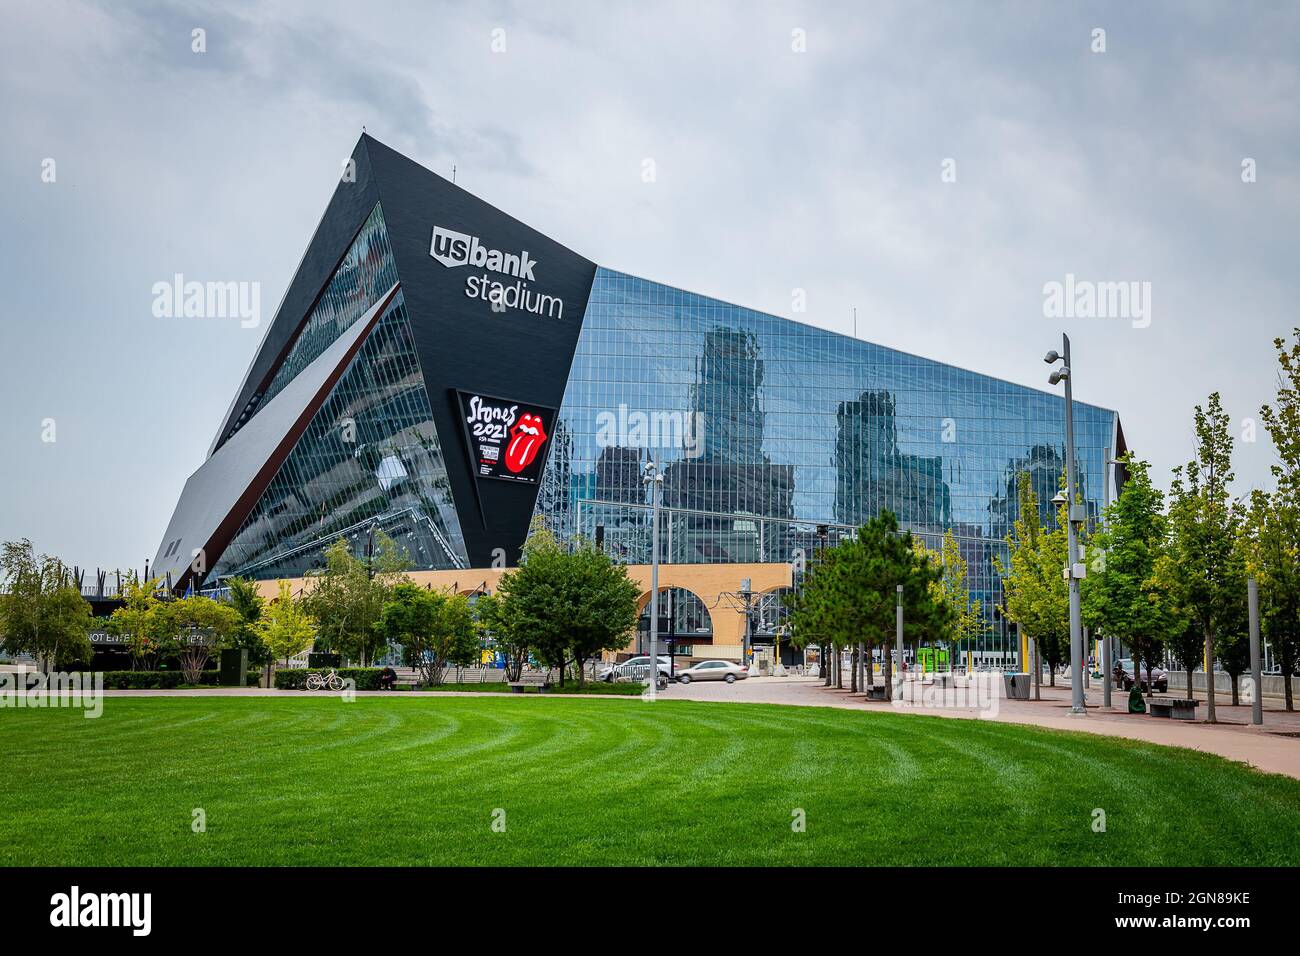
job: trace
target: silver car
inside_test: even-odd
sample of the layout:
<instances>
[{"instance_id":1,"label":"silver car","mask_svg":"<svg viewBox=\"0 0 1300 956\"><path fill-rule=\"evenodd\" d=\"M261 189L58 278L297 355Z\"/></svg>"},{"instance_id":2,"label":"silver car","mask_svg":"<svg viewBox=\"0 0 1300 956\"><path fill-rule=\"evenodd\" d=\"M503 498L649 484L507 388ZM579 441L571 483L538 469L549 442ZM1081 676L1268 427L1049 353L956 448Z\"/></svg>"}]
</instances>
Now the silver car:
<instances>
[{"instance_id":1,"label":"silver car","mask_svg":"<svg viewBox=\"0 0 1300 956\"><path fill-rule=\"evenodd\" d=\"M696 664L691 667L678 671L676 675L677 681L682 684L688 684L694 680L722 680L729 684L747 677L749 672L744 666L729 661L717 660L707 660Z\"/></svg>"},{"instance_id":2,"label":"silver car","mask_svg":"<svg viewBox=\"0 0 1300 956\"><path fill-rule=\"evenodd\" d=\"M640 655L620 664L609 667L599 673L598 680L609 682L628 681L640 676L643 680L648 669L649 655ZM672 665L669 657L660 655L658 659L658 670L661 678L668 678L671 671Z\"/></svg>"}]
</instances>

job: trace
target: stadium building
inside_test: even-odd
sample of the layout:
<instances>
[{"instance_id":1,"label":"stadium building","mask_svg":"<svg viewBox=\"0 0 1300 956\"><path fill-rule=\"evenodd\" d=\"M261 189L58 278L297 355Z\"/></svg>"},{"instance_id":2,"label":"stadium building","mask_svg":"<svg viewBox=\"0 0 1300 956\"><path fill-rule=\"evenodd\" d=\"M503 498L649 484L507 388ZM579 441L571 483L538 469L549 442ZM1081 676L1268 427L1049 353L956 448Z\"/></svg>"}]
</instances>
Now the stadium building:
<instances>
[{"instance_id":1,"label":"stadium building","mask_svg":"<svg viewBox=\"0 0 1300 956\"><path fill-rule=\"evenodd\" d=\"M353 173L340 182L201 465L184 487L152 568L179 589L213 587L230 575L296 580L322 563L322 549L343 536L362 554L381 530L405 548L417 580L470 593L492 590L503 568L514 565L533 519L542 518L560 535L594 537L649 589L650 515L641 467L656 455L662 468L661 584L669 593L663 629L685 656L738 658L743 652L747 602L753 642L771 644L799 560L887 507L932 546L951 528L968 562L972 590L990 610L1001 600L994 557L1016 519L1016 475L1029 472L1047 521L1064 463L1063 397L602 268L364 134L353 153ZM1096 516L1112 475L1105 462L1126 449L1116 412L1075 402L1080 491ZM990 616L989 654L1014 653L1016 645L999 616Z\"/></svg>"}]
</instances>

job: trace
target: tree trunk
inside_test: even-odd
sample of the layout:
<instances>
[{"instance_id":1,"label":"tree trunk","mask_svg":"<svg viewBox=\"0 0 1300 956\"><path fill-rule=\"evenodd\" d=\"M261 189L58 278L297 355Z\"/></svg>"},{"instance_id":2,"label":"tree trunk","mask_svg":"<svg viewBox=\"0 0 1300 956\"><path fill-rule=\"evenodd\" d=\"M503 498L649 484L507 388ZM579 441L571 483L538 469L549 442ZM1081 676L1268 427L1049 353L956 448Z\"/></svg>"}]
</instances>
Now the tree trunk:
<instances>
[{"instance_id":1,"label":"tree trunk","mask_svg":"<svg viewBox=\"0 0 1300 956\"><path fill-rule=\"evenodd\" d=\"M830 687L832 682L832 660L828 648L828 644L824 642L821 645L821 667L824 687Z\"/></svg>"},{"instance_id":2,"label":"tree trunk","mask_svg":"<svg viewBox=\"0 0 1300 956\"><path fill-rule=\"evenodd\" d=\"M1049 662L1049 687L1055 687L1056 668L1056 664Z\"/></svg>"},{"instance_id":3,"label":"tree trunk","mask_svg":"<svg viewBox=\"0 0 1300 956\"><path fill-rule=\"evenodd\" d=\"M858 646L855 642L852 649L850 684L850 691L855 694L858 692L859 654Z\"/></svg>"},{"instance_id":4,"label":"tree trunk","mask_svg":"<svg viewBox=\"0 0 1300 956\"><path fill-rule=\"evenodd\" d=\"M1188 700L1192 700L1194 698L1193 687L1193 668L1188 668L1186 671L1187 683L1186 696Z\"/></svg>"},{"instance_id":5,"label":"tree trunk","mask_svg":"<svg viewBox=\"0 0 1300 956\"><path fill-rule=\"evenodd\" d=\"M1232 706L1239 706L1240 701L1239 698L1238 675L1230 673L1231 687L1231 700Z\"/></svg>"}]
</instances>

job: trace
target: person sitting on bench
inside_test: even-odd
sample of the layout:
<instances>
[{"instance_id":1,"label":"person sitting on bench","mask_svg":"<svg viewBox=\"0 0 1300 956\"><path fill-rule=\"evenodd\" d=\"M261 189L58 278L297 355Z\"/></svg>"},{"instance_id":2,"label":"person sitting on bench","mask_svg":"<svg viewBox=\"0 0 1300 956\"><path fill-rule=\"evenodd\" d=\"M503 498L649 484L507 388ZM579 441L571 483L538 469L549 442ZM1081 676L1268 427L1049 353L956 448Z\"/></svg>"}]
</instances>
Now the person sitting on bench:
<instances>
[{"instance_id":1,"label":"person sitting on bench","mask_svg":"<svg viewBox=\"0 0 1300 956\"><path fill-rule=\"evenodd\" d=\"M394 669L390 666L384 667L379 676L379 684L381 690L393 690L396 686L397 675Z\"/></svg>"}]
</instances>

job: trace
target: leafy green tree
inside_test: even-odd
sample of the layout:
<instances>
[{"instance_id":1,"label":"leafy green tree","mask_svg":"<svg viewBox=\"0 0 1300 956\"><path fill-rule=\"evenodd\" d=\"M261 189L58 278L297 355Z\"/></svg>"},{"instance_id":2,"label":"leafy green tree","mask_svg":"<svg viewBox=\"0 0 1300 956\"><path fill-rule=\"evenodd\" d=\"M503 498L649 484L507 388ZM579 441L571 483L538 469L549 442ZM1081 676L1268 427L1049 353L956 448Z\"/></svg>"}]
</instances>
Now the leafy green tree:
<instances>
[{"instance_id":1,"label":"leafy green tree","mask_svg":"<svg viewBox=\"0 0 1300 956\"><path fill-rule=\"evenodd\" d=\"M1017 476L1018 512L1011 535L1007 537L1008 557L1005 563L1000 556L994 556L995 566L1003 580L1007 618L1017 624L1037 644L1039 659L1049 664L1049 684L1054 687L1057 668L1069 658L1069 606L1068 587L1062 574L1068 560L1068 541L1063 516L1052 530L1042 528L1037 496L1028 473L1023 472Z\"/></svg>"},{"instance_id":2,"label":"leafy green tree","mask_svg":"<svg viewBox=\"0 0 1300 956\"><path fill-rule=\"evenodd\" d=\"M324 551L326 563L324 568L309 575L310 583L306 589L305 610L318 624L317 649L341 653L346 659L366 666L383 652L386 642L382 631L378 626L386 602L393 587L402 580L409 563L390 537L382 532L375 532L373 557L367 560L355 557L344 538L339 539Z\"/></svg>"},{"instance_id":3,"label":"leafy green tree","mask_svg":"<svg viewBox=\"0 0 1300 956\"><path fill-rule=\"evenodd\" d=\"M1240 678L1249 672L1249 617L1247 591L1248 565L1250 554L1250 546L1247 524L1249 514L1242 508L1226 573L1225 592L1225 604L1216 637L1215 645L1220 665L1230 678L1232 705L1237 706L1240 702Z\"/></svg>"},{"instance_id":4,"label":"leafy green tree","mask_svg":"<svg viewBox=\"0 0 1300 956\"><path fill-rule=\"evenodd\" d=\"M964 642L969 649L987 630L981 601L971 596L968 580L968 564L961 552L960 546L952 530L948 528L943 537L939 561L942 573L934 586L936 600L950 608L952 624L948 640L950 655L955 664L958 657L960 644Z\"/></svg>"},{"instance_id":5,"label":"leafy green tree","mask_svg":"<svg viewBox=\"0 0 1300 956\"><path fill-rule=\"evenodd\" d=\"M193 595L158 603L152 612L159 617L158 635L162 654L179 659L186 682L193 684L198 682L211 657L211 653L225 645L235 634L242 624L241 616L233 607L202 595Z\"/></svg>"},{"instance_id":6,"label":"leafy green tree","mask_svg":"<svg viewBox=\"0 0 1300 956\"><path fill-rule=\"evenodd\" d=\"M1175 467L1170 493L1169 519L1171 531L1170 553L1175 566L1169 580L1179 604L1198 623L1204 638L1204 660L1207 670L1207 721L1216 722L1213 666L1216 660L1215 637L1234 613L1233 604L1240 599L1240 582L1234 557L1241 518L1240 508L1230 495L1229 486L1232 480L1230 422L1217 392L1210 395L1207 406L1196 405L1194 415L1196 436L1194 458L1185 465Z\"/></svg>"},{"instance_id":7,"label":"leafy green tree","mask_svg":"<svg viewBox=\"0 0 1300 956\"><path fill-rule=\"evenodd\" d=\"M785 599L788 615L787 621L792 646L801 649L815 645L819 648L823 683L829 686L831 653L830 638L830 591L835 555L828 547L819 550L805 568L798 586Z\"/></svg>"},{"instance_id":8,"label":"leafy green tree","mask_svg":"<svg viewBox=\"0 0 1300 956\"><path fill-rule=\"evenodd\" d=\"M478 634L468 597L461 595L448 595L426 589L410 582L399 582L392 590L381 616L380 625L388 641L401 645L404 663L419 670L423 685L434 686L443 683L447 665L466 666L474 662L479 649Z\"/></svg>"},{"instance_id":9,"label":"leafy green tree","mask_svg":"<svg viewBox=\"0 0 1300 956\"><path fill-rule=\"evenodd\" d=\"M1285 707L1289 712L1295 709L1290 676L1300 671L1300 504L1292 494L1279 489L1272 496L1258 490L1252 494L1248 519L1247 571L1256 577L1259 591L1261 628L1283 677Z\"/></svg>"},{"instance_id":10,"label":"leafy green tree","mask_svg":"<svg viewBox=\"0 0 1300 956\"><path fill-rule=\"evenodd\" d=\"M231 639L231 647L247 649L249 663L255 666L269 666L272 659L270 652L262 641L257 625L266 604L255 581L234 576L225 582L229 593L227 602L239 615L241 624Z\"/></svg>"},{"instance_id":11,"label":"leafy green tree","mask_svg":"<svg viewBox=\"0 0 1300 956\"><path fill-rule=\"evenodd\" d=\"M90 660L92 652L88 634L92 623L92 607L82 596L67 566L54 556L37 555L30 539L4 543L0 550L0 642L9 653L30 653L45 673Z\"/></svg>"},{"instance_id":12,"label":"leafy green tree","mask_svg":"<svg viewBox=\"0 0 1300 956\"><path fill-rule=\"evenodd\" d=\"M513 636L506 620L501 613L502 602L497 594L480 594L473 603L474 613L481 642L489 642L504 654L506 659L506 676L508 680L517 681L524 661L530 656L526 633L520 633L518 640Z\"/></svg>"},{"instance_id":13,"label":"leafy green tree","mask_svg":"<svg viewBox=\"0 0 1300 956\"><path fill-rule=\"evenodd\" d=\"M1271 468L1277 486L1271 496L1258 491L1251 497L1246 572L1255 576L1259 586L1262 629L1282 674L1287 711L1295 709L1290 677L1300 670L1300 328L1295 328L1293 343L1277 337L1274 343L1280 369L1275 404L1261 407L1261 417L1273 442L1279 461Z\"/></svg>"},{"instance_id":14,"label":"leafy green tree","mask_svg":"<svg viewBox=\"0 0 1300 956\"><path fill-rule=\"evenodd\" d=\"M626 568L613 562L607 554L590 542L582 541L577 544L569 556L568 592L574 604L569 626L569 650L577 672L580 688L585 682L585 664L606 651L617 651L626 646L635 629L638 616L639 586L627 576Z\"/></svg>"},{"instance_id":15,"label":"leafy green tree","mask_svg":"<svg viewBox=\"0 0 1300 956\"><path fill-rule=\"evenodd\" d=\"M898 585L903 585L905 635L909 643L919 644L924 639L946 639L953 625L953 608L937 599L935 587L943 572L930 555L917 549L911 532L900 532L895 515L884 510L859 528L855 536L822 551L798 592L789 599L792 640L800 647L812 640L825 641L837 656L841 649L862 642L869 656L873 646L888 648L894 637ZM891 657L885 652L886 682L892 681ZM837 675L838 686L842 686L842 675Z\"/></svg>"},{"instance_id":16,"label":"leafy green tree","mask_svg":"<svg viewBox=\"0 0 1300 956\"><path fill-rule=\"evenodd\" d=\"M278 595L264 607L255 625L260 640L274 658L286 661L311 647L317 633L316 623L306 608L306 601L295 600L288 581L280 581L278 589Z\"/></svg>"},{"instance_id":17,"label":"leafy green tree","mask_svg":"<svg viewBox=\"0 0 1300 956\"><path fill-rule=\"evenodd\" d=\"M1183 620L1184 625L1180 630L1166 635L1165 645L1173 659L1185 673L1187 685L1186 694L1187 699L1193 699L1193 675L1195 670L1202 665L1204 652L1204 638L1198 622L1189 616ZM1148 666L1148 696L1151 696L1150 671Z\"/></svg>"},{"instance_id":18,"label":"leafy green tree","mask_svg":"<svg viewBox=\"0 0 1300 956\"><path fill-rule=\"evenodd\" d=\"M123 639L130 654L133 670L153 670L157 665L160 654L167 648L166 623L159 609L164 602L166 593L162 580L156 577L142 582L132 572L125 580L120 596L123 605L113 610L108 623L108 630Z\"/></svg>"},{"instance_id":19,"label":"leafy green tree","mask_svg":"<svg viewBox=\"0 0 1300 956\"><path fill-rule=\"evenodd\" d=\"M573 662L581 685L585 679L584 664L602 651L624 648L636 626L640 588L627 577L626 567L614 563L609 556L586 541L576 541L571 550L564 548L550 531L536 524L526 542L519 569L504 574L498 586L499 604L497 621L508 620L507 634L528 633L531 650L543 664L559 669L562 685L566 666Z\"/></svg>"},{"instance_id":20,"label":"leafy green tree","mask_svg":"<svg viewBox=\"0 0 1300 956\"><path fill-rule=\"evenodd\" d=\"M1167 581L1170 570L1158 571L1166 554L1167 525L1163 494L1151 482L1149 464L1129 453L1122 460L1130 475L1119 496L1111 503L1104 516L1104 525L1090 537L1087 550L1088 574L1082 585L1083 620L1089 627L1121 640L1147 670L1147 689L1151 691L1150 671L1159 663L1165 643L1176 644L1184 638L1188 621Z\"/></svg>"}]
</instances>

